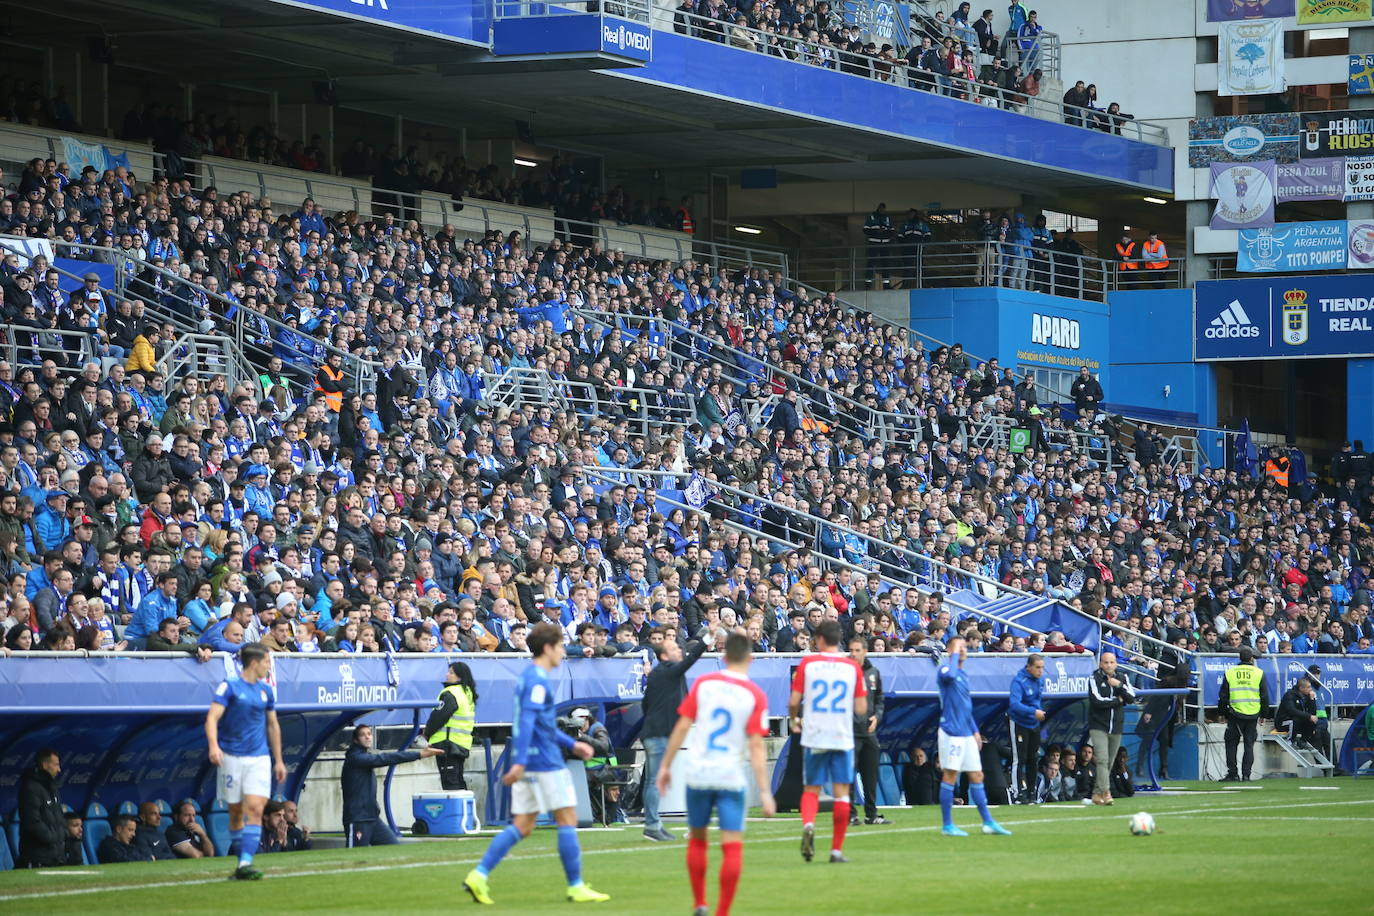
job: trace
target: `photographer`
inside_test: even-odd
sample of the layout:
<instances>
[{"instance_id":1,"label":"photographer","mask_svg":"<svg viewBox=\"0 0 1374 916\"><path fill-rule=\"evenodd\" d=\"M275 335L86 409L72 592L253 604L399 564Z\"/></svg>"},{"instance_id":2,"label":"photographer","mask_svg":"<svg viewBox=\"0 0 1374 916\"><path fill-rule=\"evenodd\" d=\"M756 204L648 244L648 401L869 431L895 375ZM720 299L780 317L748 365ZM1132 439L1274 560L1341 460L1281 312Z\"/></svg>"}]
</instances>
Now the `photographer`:
<instances>
[{"instance_id":1,"label":"photographer","mask_svg":"<svg viewBox=\"0 0 1374 916\"><path fill-rule=\"evenodd\" d=\"M571 736L592 746L594 755L586 761L587 778L594 819L604 825L618 824L627 822L619 806L623 775L619 769L608 731L604 724L596 721L587 707L576 707L566 719L561 719L559 723Z\"/></svg>"}]
</instances>

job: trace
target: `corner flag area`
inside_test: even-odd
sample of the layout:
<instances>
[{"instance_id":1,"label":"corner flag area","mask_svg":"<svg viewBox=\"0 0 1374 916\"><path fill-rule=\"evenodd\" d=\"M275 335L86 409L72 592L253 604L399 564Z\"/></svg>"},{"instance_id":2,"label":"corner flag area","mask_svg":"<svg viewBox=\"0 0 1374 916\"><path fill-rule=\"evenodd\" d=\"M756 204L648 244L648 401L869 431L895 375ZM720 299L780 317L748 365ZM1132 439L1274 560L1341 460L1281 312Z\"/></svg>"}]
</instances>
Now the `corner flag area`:
<instances>
[{"instance_id":1,"label":"corner flag area","mask_svg":"<svg viewBox=\"0 0 1374 916\"><path fill-rule=\"evenodd\" d=\"M795 816L751 820L745 840L744 873L733 911L739 914L1025 913L1098 914L1109 901L1148 908L1151 913L1220 912L1244 896L1247 914L1307 911L1359 913L1368 909L1368 884L1358 867L1330 868L1374 846L1374 780L1268 780L1225 789L1214 783L1169 783L1171 793L1122 799L1109 808L1068 804L1001 808L997 819L1016 832L1011 838L978 835L976 810L959 808L955 822L974 833L964 840L939 836L939 807L886 809L891 826L854 828L846 845L851 864L803 863L797 851L800 823ZM77 911L276 913L317 912L451 913L471 908L458 883L486 847L486 835L378 848L265 855L257 861L268 877L255 884L230 883L223 859L0 873L0 909L8 915ZM602 914L691 913L692 899L681 869L685 843L647 843L636 828L580 831L588 880L613 898L594 910ZM567 912L558 869L521 865L557 858L554 830L538 830L492 879L493 913ZM1139 810L1152 813L1158 826L1153 837L1132 837L1128 819Z\"/></svg>"}]
</instances>

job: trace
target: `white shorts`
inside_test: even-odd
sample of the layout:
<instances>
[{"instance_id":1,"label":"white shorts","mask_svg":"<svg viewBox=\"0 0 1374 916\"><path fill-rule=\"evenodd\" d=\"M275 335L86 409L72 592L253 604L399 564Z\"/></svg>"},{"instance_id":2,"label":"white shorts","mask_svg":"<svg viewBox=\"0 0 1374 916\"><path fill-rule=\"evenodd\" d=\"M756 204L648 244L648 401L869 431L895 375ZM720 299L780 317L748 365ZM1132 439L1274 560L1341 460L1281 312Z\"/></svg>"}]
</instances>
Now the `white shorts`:
<instances>
[{"instance_id":1,"label":"white shorts","mask_svg":"<svg viewBox=\"0 0 1374 916\"><path fill-rule=\"evenodd\" d=\"M938 741L939 765L941 769L959 772L982 772L982 767L979 747L975 736L952 736L939 729Z\"/></svg>"},{"instance_id":2,"label":"white shorts","mask_svg":"<svg viewBox=\"0 0 1374 916\"><path fill-rule=\"evenodd\" d=\"M554 771L540 772L528 772L511 787L511 815L546 813L576 806L576 793L569 771L565 768Z\"/></svg>"},{"instance_id":3,"label":"white shorts","mask_svg":"<svg viewBox=\"0 0 1374 916\"><path fill-rule=\"evenodd\" d=\"M239 804L245 796L257 796L265 799L271 796L272 769L270 756L235 756L226 753L222 764L219 768L219 797L227 804Z\"/></svg>"}]
</instances>

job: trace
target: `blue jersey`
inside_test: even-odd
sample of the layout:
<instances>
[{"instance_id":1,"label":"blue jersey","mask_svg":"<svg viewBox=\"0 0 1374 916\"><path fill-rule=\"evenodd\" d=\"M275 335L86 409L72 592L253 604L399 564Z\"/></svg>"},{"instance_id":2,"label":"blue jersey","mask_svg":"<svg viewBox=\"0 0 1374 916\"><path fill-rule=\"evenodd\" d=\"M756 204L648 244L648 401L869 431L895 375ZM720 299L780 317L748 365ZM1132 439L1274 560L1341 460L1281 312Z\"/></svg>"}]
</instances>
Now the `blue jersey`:
<instances>
[{"instance_id":1,"label":"blue jersey","mask_svg":"<svg viewBox=\"0 0 1374 916\"><path fill-rule=\"evenodd\" d=\"M971 736L978 732L973 716L972 702L966 673L955 664L946 663L940 666L937 675L941 704L940 729L950 736Z\"/></svg>"},{"instance_id":2,"label":"blue jersey","mask_svg":"<svg viewBox=\"0 0 1374 916\"><path fill-rule=\"evenodd\" d=\"M216 689L212 701L226 707L218 725L219 744L224 752L236 756L265 756L269 754L266 725L266 712L275 708L275 690L264 679L250 684L238 676L222 682Z\"/></svg>"},{"instance_id":3,"label":"blue jersey","mask_svg":"<svg viewBox=\"0 0 1374 916\"><path fill-rule=\"evenodd\" d=\"M532 664L521 673L517 683L512 738L511 765L524 765L529 772L548 772L562 769L564 765L562 748L571 748L574 743L572 738L556 727L556 708L546 672L540 666Z\"/></svg>"}]
</instances>

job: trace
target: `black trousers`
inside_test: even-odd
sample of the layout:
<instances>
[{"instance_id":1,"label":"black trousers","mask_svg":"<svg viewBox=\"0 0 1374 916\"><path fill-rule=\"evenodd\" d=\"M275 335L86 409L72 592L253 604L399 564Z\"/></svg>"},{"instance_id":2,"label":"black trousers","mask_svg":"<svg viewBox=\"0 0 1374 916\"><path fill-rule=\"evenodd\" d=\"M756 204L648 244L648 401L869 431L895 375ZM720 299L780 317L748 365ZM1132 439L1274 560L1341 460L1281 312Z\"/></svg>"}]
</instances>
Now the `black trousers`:
<instances>
[{"instance_id":1,"label":"black trousers","mask_svg":"<svg viewBox=\"0 0 1374 916\"><path fill-rule=\"evenodd\" d=\"M1254 746L1257 736L1257 719L1244 719L1229 716L1224 736L1227 768L1227 776L1239 776L1248 781L1251 777L1254 759ZM1244 740L1244 747L1241 763L1241 769L1237 771L1237 747Z\"/></svg>"},{"instance_id":2,"label":"black trousers","mask_svg":"<svg viewBox=\"0 0 1374 916\"><path fill-rule=\"evenodd\" d=\"M855 766L863 787L865 816L869 819L875 818L878 813L877 807L878 775L881 750L875 734L855 738Z\"/></svg>"},{"instance_id":3,"label":"black trousers","mask_svg":"<svg viewBox=\"0 0 1374 916\"><path fill-rule=\"evenodd\" d=\"M1041 740L1039 727L1027 728L1013 722L1014 748L1015 789L1018 801L1034 795L1038 779L1038 759Z\"/></svg>"},{"instance_id":4,"label":"black trousers","mask_svg":"<svg viewBox=\"0 0 1374 916\"><path fill-rule=\"evenodd\" d=\"M469 753L468 749L459 747L451 742L440 742L434 746L446 752L434 758L438 769L442 789L446 791L467 790L464 773L464 767Z\"/></svg>"}]
</instances>

